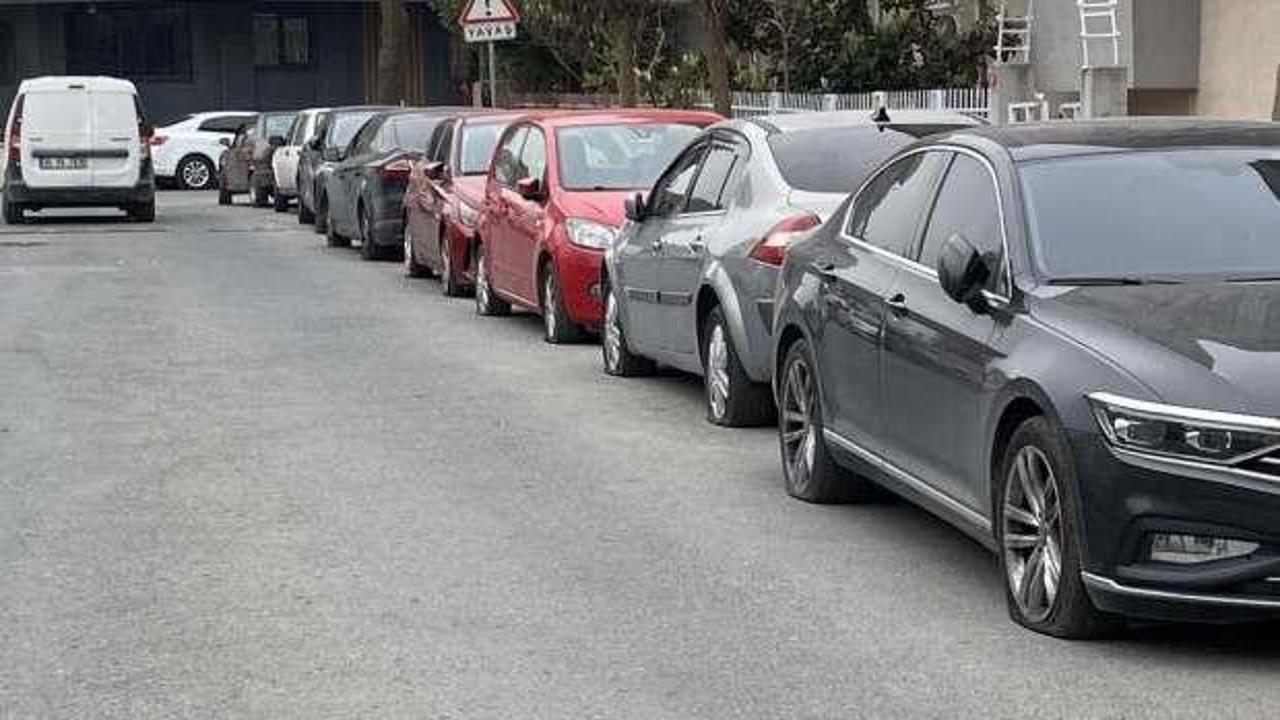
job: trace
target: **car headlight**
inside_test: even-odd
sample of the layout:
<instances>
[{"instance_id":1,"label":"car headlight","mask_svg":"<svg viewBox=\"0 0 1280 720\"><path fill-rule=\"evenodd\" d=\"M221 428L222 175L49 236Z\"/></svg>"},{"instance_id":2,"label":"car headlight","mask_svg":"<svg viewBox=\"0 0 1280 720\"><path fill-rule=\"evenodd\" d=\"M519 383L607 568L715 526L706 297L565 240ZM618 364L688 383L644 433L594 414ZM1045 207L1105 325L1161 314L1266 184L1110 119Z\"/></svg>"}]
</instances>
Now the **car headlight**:
<instances>
[{"instance_id":1,"label":"car headlight","mask_svg":"<svg viewBox=\"0 0 1280 720\"><path fill-rule=\"evenodd\" d=\"M461 223L469 227L476 227L479 221L480 213L478 209L464 201L459 201L459 218Z\"/></svg>"},{"instance_id":2,"label":"car headlight","mask_svg":"<svg viewBox=\"0 0 1280 720\"><path fill-rule=\"evenodd\" d=\"M617 229L594 221L578 218L567 218L566 223L566 229L570 242L577 246L599 249L605 249L611 246L617 236Z\"/></svg>"},{"instance_id":3,"label":"car headlight","mask_svg":"<svg viewBox=\"0 0 1280 720\"><path fill-rule=\"evenodd\" d=\"M1132 399L1106 393L1094 393L1087 396L1096 418L1108 442L1117 448L1222 465L1232 465L1258 457L1280 447L1280 420L1175 406Z\"/></svg>"}]
</instances>

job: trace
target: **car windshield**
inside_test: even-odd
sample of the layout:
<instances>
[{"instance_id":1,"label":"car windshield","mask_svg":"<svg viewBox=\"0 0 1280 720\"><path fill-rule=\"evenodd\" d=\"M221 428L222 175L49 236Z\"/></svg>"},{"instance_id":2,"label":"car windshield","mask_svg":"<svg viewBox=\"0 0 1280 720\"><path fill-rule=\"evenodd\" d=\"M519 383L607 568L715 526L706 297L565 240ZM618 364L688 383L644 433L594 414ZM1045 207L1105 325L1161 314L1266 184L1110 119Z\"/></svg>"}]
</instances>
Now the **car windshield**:
<instances>
[{"instance_id":1,"label":"car windshield","mask_svg":"<svg viewBox=\"0 0 1280 720\"><path fill-rule=\"evenodd\" d=\"M484 124L464 125L460 151L460 170L462 175L480 175L488 172L494 149L498 138L508 125L508 123L482 123Z\"/></svg>"},{"instance_id":2,"label":"car windshield","mask_svg":"<svg viewBox=\"0 0 1280 720\"><path fill-rule=\"evenodd\" d=\"M1280 274L1280 148L1231 148L1146 151L1039 160L1021 163L1020 172L1027 200L1034 256L1040 272L1048 278L1145 278L1206 275L1233 276Z\"/></svg>"},{"instance_id":3,"label":"car windshield","mask_svg":"<svg viewBox=\"0 0 1280 720\"><path fill-rule=\"evenodd\" d=\"M370 118L374 116L376 112L370 112L350 113L337 115L332 118L328 141L328 148L333 149L345 149L350 143L353 138Z\"/></svg>"},{"instance_id":4,"label":"car windshield","mask_svg":"<svg viewBox=\"0 0 1280 720\"><path fill-rule=\"evenodd\" d=\"M273 115L265 117L266 138L274 137L278 136L283 137L287 136L292 128L295 116L291 114L285 115Z\"/></svg>"},{"instance_id":5,"label":"car windshield","mask_svg":"<svg viewBox=\"0 0 1280 720\"><path fill-rule=\"evenodd\" d=\"M661 173L700 130L697 126L680 124L629 124L568 127L557 130L561 186L570 190L621 190L649 188Z\"/></svg>"},{"instance_id":6,"label":"car windshield","mask_svg":"<svg viewBox=\"0 0 1280 720\"><path fill-rule=\"evenodd\" d=\"M854 191L879 164L899 149L926 135L957 129L965 126L944 124L886 125L883 130L875 126L867 125L807 129L774 134L769 137L768 143L785 182L796 190L820 193L848 193Z\"/></svg>"}]
</instances>

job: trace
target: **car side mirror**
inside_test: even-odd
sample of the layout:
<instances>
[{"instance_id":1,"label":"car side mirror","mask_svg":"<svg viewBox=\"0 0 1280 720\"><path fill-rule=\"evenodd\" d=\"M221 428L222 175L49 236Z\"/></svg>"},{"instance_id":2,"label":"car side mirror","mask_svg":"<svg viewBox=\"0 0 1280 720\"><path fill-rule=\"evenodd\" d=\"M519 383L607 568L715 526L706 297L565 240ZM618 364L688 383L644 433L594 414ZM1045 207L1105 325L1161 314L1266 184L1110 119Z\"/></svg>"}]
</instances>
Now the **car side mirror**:
<instances>
[{"instance_id":1,"label":"car side mirror","mask_svg":"<svg viewBox=\"0 0 1280 720\"><path fill-rule=\"evenodd\" d=\"M311 150L319 152L323 150L322 138L318 136L313 138L306 144Z\"/></svg>"},{"instance_id":2,"label":"car side mirror","mask_svg":"<svg viewBox=\"0 0 1280 720\"><path fill-rule=\"evenodd\" d=\"M950 236L944 243L937 267L939 282L947 296L957 303L964 304L977 314L986 314L991 309L982 291L993 274L990 263L963 234L957 233Z\"/></svg>"},{"instance_id":3,"label":"car side mirror","mask_svg":"<svg viewBox=\"0 0 1280 720\"><path fill-rule=\"evenodd\" d=\"M521 197L527 200L538 201L543 199L543 189L540 179L531 177L519 180L516 184L516 190Z\"/></svg>"},{"instance_id":4,"label":"car side mirror","mask_svg":"<svg viewBox=\"0 0 1280 720\"><path fill-rule=\"evenodd\" d=\"M625 216L628 220L639 223L643 222L646 216L647 209L643 195L637 192L634 197L628 198L624 201Z\"/></svg>"},{"instance_id":5,"label":"car side mirror","mask_svg":"<svg viewBox=\"0 0 1280 720\"><path fill-rule=\"evenodd\" d=\"M218 140L219 144L224 147L230 147L233 141L229 138L223 137Z\"/></svg>"},{"instance_id":6,"label":"car side mirror","mask_svg":"<svg viewBox=\"0 0 1280 720\"><path fill-rule=\"evenodd\" d=\"M425 165L424 172L429 179L436 180L443 180L446 174L446 167L444 163L440 161L433 161Z\"/></svg>"},{"instance_id":7,"label":"car side mirror","mask_svg":"<svg viewBox=\"0 0 1280 720\"><path fill-rule=\"evenodd\" d=\"M281 147L287 144L286 140L283 136L273 135L268 138L268 144L273 147Z\"/></svg>"}]
</instances>

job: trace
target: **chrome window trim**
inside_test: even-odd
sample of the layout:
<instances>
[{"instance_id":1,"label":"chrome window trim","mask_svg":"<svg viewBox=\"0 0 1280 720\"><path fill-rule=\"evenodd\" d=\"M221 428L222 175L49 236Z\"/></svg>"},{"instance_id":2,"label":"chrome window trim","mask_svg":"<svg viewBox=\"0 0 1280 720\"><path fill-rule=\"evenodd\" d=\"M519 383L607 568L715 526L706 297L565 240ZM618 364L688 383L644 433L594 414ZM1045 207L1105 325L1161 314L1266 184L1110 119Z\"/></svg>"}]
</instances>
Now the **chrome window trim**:
<instances>
[{"instance_id":1,"label":"chrome window trim","mask_svg":"<svg viewBox=\"0 0 1280 720\"><path fill-rule=\"evenodd\" d=\"M1162 590L1124 585L1104 576L1082 571L1081 578L1088 587L1098 590L1133 597L1150 599L1230 607L1251 608L1271 610L1280 609L1280 600L1234 596L1227 596Z\"/></svg>"},{"instance_id":2,"label":"chrome window trim","mask_svg":"<svg viewBox=\"0 0 1280 720\"><path fill-rule=\"evenodd\" d=\"M914 490L924 495L962 518L984 533L991 533L993 524L990 519L942 491L923 481L884 458L832 430L824 428L823 433L825 439L870 463Z\"/></svg>"},{"instance_id":3,"label":"chrome window trim","mask_svg":"<svg viewBox=\"0 0 1280 720\"><path fill-rule=\"evenodd\" d=\"M1005 279L1011 295L1013 286L1013 275L1007 233L1005 207L994 165L986 157L971 149L952 144L937 144L914 149L896 156L872 173L855 192L845 211L838 237L861 248L868 249L884 257L891 258L909 270L919 270L936 280L936 271L912 259L880 248L849 232L852 217L862 192L886 170L904 158L928 152L950 152L967 155L979 161L987 171L996 197L1003 255L1002 267ZM985 290L983 295L1008 307L1011 297ZM935 200L941 189L940 185L931 196L931 200ZM933 208L932 203L928 209L931 216ZM942 178L945 184L945 173ZM927 234L927 223L924 228Z\"/></svg>"}]
</instances>

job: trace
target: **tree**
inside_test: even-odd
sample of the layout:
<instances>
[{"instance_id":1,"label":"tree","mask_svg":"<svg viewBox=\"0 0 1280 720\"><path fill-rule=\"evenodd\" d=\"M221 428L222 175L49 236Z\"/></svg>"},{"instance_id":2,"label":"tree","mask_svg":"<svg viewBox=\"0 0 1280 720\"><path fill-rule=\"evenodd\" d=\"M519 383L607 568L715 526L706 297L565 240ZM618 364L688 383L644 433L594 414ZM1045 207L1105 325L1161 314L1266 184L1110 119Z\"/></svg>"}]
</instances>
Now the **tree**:
<instances>
[{"instance_id":1,"label":"tree","mask_svg":"<svg viewBox=\"0 0 1280 720\"><path fill-rule=\"evenodd\" d=\"M702 0L703 11L706 22L707 39L705 51L714 110L725 117L732 113L732 97L729 78L729 42L727 29L731 0Z\"/></svg>"},{"instance_id":2,"label":"tree","mask_svg":"<svg viewBox=\"0 0 1280 720\"><path fill-rule=\"evenodd\" d=\"M398 104L404 99L406 80L405 56L408 46L409 19L403 0L379 0L379 12L380 18L376 94L378 102L386 104Z\"/></svg>"}]
</instances>

